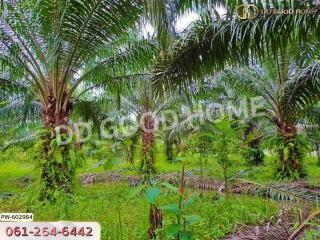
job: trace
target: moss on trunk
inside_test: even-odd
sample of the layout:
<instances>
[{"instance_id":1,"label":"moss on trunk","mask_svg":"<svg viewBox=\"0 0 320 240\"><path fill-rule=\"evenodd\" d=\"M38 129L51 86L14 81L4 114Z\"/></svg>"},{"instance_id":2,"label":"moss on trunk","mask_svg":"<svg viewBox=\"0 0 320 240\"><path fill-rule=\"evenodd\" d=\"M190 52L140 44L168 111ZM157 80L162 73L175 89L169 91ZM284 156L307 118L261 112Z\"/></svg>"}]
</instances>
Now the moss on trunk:
<instances>
[{"instance_id":1,"label":"moss on trunk","mask_svg":"<svg viewBox=\"0 0 320 240\"><path fill-rule=\"evenodd\" d=\"M303 155L301 152L300 146L297 141L297 127L293 124L282 124L280 128L278 128L278 134L282 142L279 148L279 164L277 168L277 176L280 178L301 178L305 176L303 169Z\"/></svg>"},{"instance_id":2,"label":"moss on trunk","mask_svg":"<svg viewBox=\"0 0 320 240\"><path fill-rule=\"evenodd\" d=\"M71 108L71 102L68 103L66 109L56 110L56 100L52 93L48 97L48 104L44 107L43 114L43 120L44 126L47 131L46 135L43 138L42 155L39 163L41 171L41 181L42 187L40 191L39 199L40 201L47 200L54 202L59 192L67 193L67 194L72 192L72 183L74 172L74 164L71 163L70 152L70 148L69 144L59 146L56 139L56 134L55 127L62 126L60 125L68 126L69 115ZM67 132L63 132L62 128L62 133L63 137L67 137ZM66 97L67 93L65 93L64 98Z\"/></svg>"}]
</instances>

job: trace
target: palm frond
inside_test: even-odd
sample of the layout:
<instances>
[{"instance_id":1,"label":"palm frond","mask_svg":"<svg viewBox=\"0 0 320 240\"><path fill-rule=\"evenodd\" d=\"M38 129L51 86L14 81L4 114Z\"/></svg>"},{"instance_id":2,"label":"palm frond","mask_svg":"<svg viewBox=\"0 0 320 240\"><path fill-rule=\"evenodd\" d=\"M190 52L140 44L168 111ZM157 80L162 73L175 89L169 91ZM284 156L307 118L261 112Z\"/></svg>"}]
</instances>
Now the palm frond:
<instances>
[{"instance_id":1,"label":"palm frond","mask_svg":"<svg viewBox=\"0 0 320 240\"><path fill-rule=\"evenodd\" d=\"M282 112L286 113L282 118L287 121L292 121L292 117L294 117L294 120L301 116L306 108L315 104L320 100L320 62L316 61L310 65L296 72L295 76L289 81L288 81L284 87L284 93L280 99L281 105L280 105Z\"/></svg>"},{"instance_id":2,"label":"palm frond","mask_svg":"<svg viewBox=\"0 0 320 240\"><path fill-rule=\"evenodd\" d=\"M102 75L100 66L109 66L103 73L107 76L114 76L121 72L118 76L122 76L125 68L129 74L133 74L138 64L144 68L148 62L144 59L154 53L150 44L133 44L129 45L130 34L135 28L143 13L143 8L139 1L99 0L88 1L80 0L74 0L38 1L33 0L29 1L18 1L15 5L5 2L1 11L0 28L0 41L2 65L11 70L17 67L22 70L20 79L27 81L34 91L45 109L48 104L48 95L55 99L55 111L60 111L67 108L70 98L82 81L91 81L93 76ZM109 57L104 59L101 55L109 50ZM129 65L134 67L129 71ZM90 65L93 62L92 58L97 61Z\"/></svg>"},{"instance_id":3,"label":"palm frond","mask_svg":"<svg viewBox=\"0 0 320 240\"><path fill-rule=\"evenodd\" d=\"M146 14L147 18L154 27L156 28L158 41L159 41L160 45L164 47L170 45L173 40L175 33L174 25L175 19L175 14L172 2L173 3L175 1L169 1L165 0L161 1L155 0L144 0L145 10L146 8Z\"/></svg>"},{"instance_id":4,"label":"palm frond","mask_svg":"<svg viewBox=\"0 0 320 240\"><path fill-rule=\"evenodd\" d=\"M90 83L108 86L117 85L118 89L120 84L130 84L130 79L144 77L142 72L146 72L153 64L154 58L158 51L155 41L143 40L124 45L120 48L116 48L112 47L104 49L99 55L94 56L94 58L86 63L83 75L75 83L73 88L76 88L78 84L84 81ZM125 80L122 83L121 80ZM142 74L135 74L140 73Z\"/></svg>"},{"instance_id":5,"label":"palm frond","mask_svg":"<svg viewBox=\"0 0 320 240\"><path fill-rule=\"evenodd\" d=\"M4 151L10 147L19 145L28 144L31 142L33 142L39 139L42 133L38 131L34 132L29 133L22 137L11 140L7 142L1 147L0 146L0 151Z\"/></svg>"},{"instance_id":6,"label":"palm frond","mask_svg":"<svg viewBox=\"0 0 320 240\"><path fill-rule=\"evenodd\" d=\"M209 74L213 74L229 65L238 66L239 64L248 66L252 57L259 59L267 55L272 55L286 49L288 41L295 42L306 42L309 36L315 37L319 27L317 23L320 17L319 11L315 16L269 15L263 15L254 20L238 20L234 17L232 20L221 19L216 21L212 20L211 16L206 15L192 25L194 26L188 30L185 35L175 41L173 46L170 52L163 53L158 59L154 72L154 83L156 88L161 92L165 88L173 89L179 87L186 87L194 81L198 80ZM297 5L293 5L292 7L297 7ZM268 4L264 7L270 6Z\"/></svg>"}]
</instances>

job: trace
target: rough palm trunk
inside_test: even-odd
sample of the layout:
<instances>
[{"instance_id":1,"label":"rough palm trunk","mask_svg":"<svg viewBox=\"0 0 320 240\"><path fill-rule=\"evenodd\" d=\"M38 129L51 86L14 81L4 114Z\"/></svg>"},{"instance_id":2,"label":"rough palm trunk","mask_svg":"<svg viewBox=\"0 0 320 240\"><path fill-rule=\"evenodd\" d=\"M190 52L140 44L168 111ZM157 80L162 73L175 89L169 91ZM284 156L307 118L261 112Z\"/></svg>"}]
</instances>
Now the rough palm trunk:
<instances>
[{"instance_id":1,"label":"rough palm trunk","mask_svg":"<svg viewBox=\"0 0 320 240\"><path fill-rule=\"evenodd\" d=\"M260 147L261 138L257 138L249 142L249 144L248 144L252 151L252 155L250 159L250 164L255 165L261 165L263 163L264 159L264 154Z\"/></svg>"},{"instance_id":2,"label":"rough palm trunk","mask_svg":"<svg viewBox=\"0 0 320 240\"><path fill-rule=\"evenodd\" d=\"M135 146L129 146L127 150L127 162L131 164L134 164L134 158L135 150Z\"/></svg>"},{"instance_id":3,"label":"rough palm trunk","mask_svg":"<svg viewBox=\"0 0 320 240\"><path fill-rule=\"evenodd\" d=\"M145 182L150 182L153 174L155 174L155 169L154 165L155 161L154 154L154 147L155 121L154 117L151 111L150 102L148 94L148 90L149 89L145 88L144 95L145 101L144 106L142 124L141 128L142 142L142 154L143 154L141 163L140 170L143 173ZM150 239L156 239L156 230L160 227L162 227L162 223L163 215L162 210L157 208L154 204L151 204L149 214L149 227L148 234Z\"/></svg>"},{"instance_id":4,"label":"rough palm trunk","mask_svg":"<svg viewBox=\"0 0 320 240\"><path fill-rule=\"evenodd\" d=\"M303 171L302 155L298 146L295 141L297 136L297 129L296 125L292 124L284 124L280 122L277 124L278 128L278 134L282 142L282 147L279 148L279 159L280 163L277 169L278 176L281 178L299 178L304 176Z\"/></svg>"},{"instance_id":5,"label":"rough palm trunk","mask_svg":"<svg viewBox=\"0 0 320 240\"><path fill-rule=\"evenodd\" d=\"M155 173L154 162L154 132L152 131L148 131L142 130L142 135L143 155L143 159L141 167L142 172L147 176L149 176ZM145 124L151 126L152 124L152 120L150 119L148 120L146 120ZM150 129L152 128L147 128Z\"/></svg>"},{"instance_id":6,"label":"rough palm trunk","mask_svg":"<svg viewBox=\"0 0 320 240\"><path fill-rule=\"evenodd\" d=\"M142 130L143 155L143 159L141 169L144 175L145 179L145 181L150 181L153 174L155 174L154 159L154 132L152 131L146 131ZM162 214L163 216L161 209L159 209L153 204L150 205L149 220L149 226L148 234L150 239L155 239L156 237L156 230L160 227L162 227ZM153 129L153 119L148 117L145 120L145 125L147 129Z\"/></svg>"},{"instance_id":7,"label":"rough palm trunk","mask_svg":"<svg viewBox=\"0 0 320 240\"><path fill-rule=\"evenodd\" d=\"M166 139L165 142L165 149L167 161L170 163L172 163L174 159L173 148L173 144L170 140Z\"/></svg>"},{"instance_id":8,"label":"rough palm trunk","mask_svg":"<svg viewBox=\"0 0 320 240\"><path fill-rule=\"evenodd\" d=\"M56 100L52 93L48 97L48 104L44 107L43 114L43 121L44 125L47 130L47 134L43 138L43 156L40 162L42 187L39 198L40 201L47 200L54 202L57 192L71 193L71 184L74 171L69 161L69 145L65 145L59 146L55 140L56 136L55 127L63 125L67 126L72 103L67 104L67 108L60 111L56 111ZM62 130L62 134L66 134L68 133ZM67 93L63 94L65 99Z\"/></svg>"},{"instance_id":9,"label":"rough palm trunk","mask_svg":"<svg viewBox=\"0 0 320 240\"><path fill-rule=\"evenodd\" d=\"M262 138L261 136L255 136L257 131L255 130L257 129L253 122L249 122L248 125L247 129L245 131L245 139L251 138L250 137L251 134L252 136L253 134L254 138L248 141L248 146L250 149L250 153L248 157L249 164L254 166L261 165L263 162L264 158L264 154L262 150L261 151L260 146Z\"/></svg>"},{"instance_id":10,"label":"rough palm trunk","mask_svg":"<svg viewBox=\"0 0 320 240\"><path fill-rule=\"evenodd\" d=\"M151 112L150 104L149 99L147 92L147 90L145 90L145 104L144 111L143 126L141 126L142 136L142 141L143 161L142 159L140 170L141 168L142 173L144 173L145 178L149 178L151 175L155 173L155 169L154 164L155 161L154 156L154 140L155 120Z\"/></svg>"}]
</instances>

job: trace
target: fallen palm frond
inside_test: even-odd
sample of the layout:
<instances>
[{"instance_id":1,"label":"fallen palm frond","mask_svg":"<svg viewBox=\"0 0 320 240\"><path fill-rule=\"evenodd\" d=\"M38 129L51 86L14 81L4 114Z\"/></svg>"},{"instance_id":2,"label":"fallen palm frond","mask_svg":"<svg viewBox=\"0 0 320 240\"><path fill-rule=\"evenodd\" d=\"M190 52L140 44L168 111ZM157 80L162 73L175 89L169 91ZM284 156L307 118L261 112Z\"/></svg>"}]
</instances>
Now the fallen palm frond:
<instances>
[{"instance_id":1,"label":"fallen palm frond","mask_svg":"<svg viewBox=\"0 0 320 240\"><path fill-rule=\"evenodd\" d=\"M279 184L273 185L273 187L278 189L286 191L293 192L297 195L301 196L302 197L306 200L311 202L320 203L320 188L314 187L310 187L306 182L302 181L298 181L298 182L289 183L285 184Z\"/></svg>"},{"instance_id":2,"label":"fallen palm frond","mask_svg":"<svg viewBox=\"0 0 320 240\"><path fill-rule=\"evenodd\" d=\"M103 182L108 182L106 183L115 182L123 182L127 181L130 187L135 187L142 183L143 179L142 177L133 175L129 176L125 176L119 173L115 172L106 171L102 173L89 173L80 175L80 182L83 184L87 184ZM190 188L206 190L219 190L223 184L223 182L214 178L206 176L201 177L197 175L195 175L191 172L187 172L184 181L184 185ZM179 172L174 172L172 173L164 174L160 174L156 177L155 181L160 181L167 182L177 187L179 183Z\"/></svg>"},{"instance_id":3,"label":"fallen palm frond","mask_svg":"<svg viewBox=\"0 0 320 240\"><path fill-rule=\"evenodd\" d=\"M292 208L288 206L283 206L279 214L275 223L271 220L262 226L243 226L236 230L238 231L225 239L228 240L255 240L257 239L262 240L287 240L290 235L290 229L295 221L295 217L293 213Z\"/></svg>"},{"instance_id":4,"label":"fallen palm frond","mask_svg":"<svg viewBox=\"0 0 320 240\"><path fill-rule=\"evenodd\" d=\"M103 182L109 182L107 183L114 182L122 182L126 180L126 178L120 174L118 173L113 172L109 172L105 171L107 172L100 173L84 174L80 175L80 180L82 184L89 184Z\"/></svg>"},{"instance_id":5,"label":"fallen palm frond","mask_svg":"<svg viewBox=\"0 0 320 240\"><path fill-rule=\"evenodd\" d=\"M305 209L304 214L308 214L306 218L293 233L291 229L295 226L295 224L297 221L298 217L292 207L284 205L277 218L276 222L271 220L267 222L260 226L242 226L236 229L236 232L226 238L226 240L257 240L255 239L264 240L290 240L299 239L303 234L303 230L307 223L312 219L319 215L320 215L320 210L318 210L310 214L309 214L309 210ZM301 217L299 215L299 220Z\"/></svg>"},{"instance_id":6,"label":"fallen palm frond","mask_svg":"<svg viewBox=\"0 0 320 240\"><path fill-rule=\"evenodd\" d=\"M276 200L282 201L286 201L303 202L308 201L312 202L316 204L318 202L319 204L320 197L320 193L316 191L311 190L304 188L286 186L273 186L265 185L251 181L239 178L237 178L237 180L243 183L247 183L245 187L244 185L241 192L250 193L255 195L259 195L267 197Z\"/></svg>"},{"instance_id":7,"label":"fallen palm frond","mask_svg":"<svg viewBox=\"0 0 320 240\"><path fill-rule=\"evenodd\" d=\"M248 194L257 195L280 201L306 202L310 202L314 204L320 203L320 192L309 189L306 184L298 182L285 185L276 185L270 186L235 177L233 179L235 182L231 189L232 192L238 194ZM91 173L80 175L80 180L82 184L88 184L100 182L128 182L129 187L135 187L141 184L143 180L141 177L133 175L129 176L125 176L119 173L107 171L102 173ZM190 172L186 172L184 182L184 186L188 188L213 191L223 191L223 182L212 177L206 176L201 177ZM179 173L175 172L171 173L158 175L155 180L160 181L167 182L177 187L179 183Z\"/></svg>"}]
</instances>

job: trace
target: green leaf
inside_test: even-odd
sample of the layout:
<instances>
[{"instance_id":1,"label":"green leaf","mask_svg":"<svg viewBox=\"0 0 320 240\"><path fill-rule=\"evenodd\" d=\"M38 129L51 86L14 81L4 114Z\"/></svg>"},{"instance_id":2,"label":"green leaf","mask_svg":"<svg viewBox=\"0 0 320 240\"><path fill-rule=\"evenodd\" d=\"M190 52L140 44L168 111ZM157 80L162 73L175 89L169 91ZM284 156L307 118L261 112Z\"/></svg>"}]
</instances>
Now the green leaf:
<instances>
[{"instance_id":1,"label":"green leaf","mask_svg":"<svg viewBox=\"0 0 320 240\"><path fill-rule=\"evenodd\" d=\"M151 204L155 204L157 199L159 196L161 192L160 188L154 187L150 187L146 190L146 194L145 194L147 201Z\"/></svg>"},{"instance_id":2,"label":"green leaf","mask_svg":"<svg viewBox=\"0 0 320 240\"><path fill-rule=\"evenodd\" d=\"M113 166L113 162L112 159L110 159L106 160L103 164L103 168L107 170L111 169L114 165Z\"/></svg>"},{"instance_id":3,"label":"green leaf","mask_svg":"<svg viewBox=\"0 0 320 240\"><path fill-rule=\"evenodd\" d=\"M60 192L57 190L55 190L53 196L54 194L54 198L58 199L60 196Z\"/></svg>"},{"instance_id":4,"label":"green leaf","mask_svg":"<svg viewBox=\"0 0 320 240\"><path fill-rule=\"evenodd\" d=\"M165 230L167 237L170 238L175 237L179 232L182 228L182 226L178 224L172 224L168 226Z\"/></svg>"},{"instance_id":5,"label":"green leaf","mask_svg":"<svg viewBox=\"0 0 320 240\"><path fill-rule=\"evenodd\" d=\"M192 240L192 237L190 233L186 231L181 231L180 234L180 239L183 240Z\"/></svg>"},{"instance_id":6,"label":"green leaf","mask_svg":"<svg viewBox=\"0 0 320 240\"><path fill-rule=\"evenodd\" d=\"M184 201L183 206L184 208L188 208L189 207L193 204L194 198L195 197L190 197L190 198Z\"/></svg>"},{"instance_id":7,"label":"green leaf","mask_svg":"<svg viewBox=\"0 0 320 240\"><path fill-rule=\"evenodd\" d=\"M128 147L132 145L133 143L134 142L130 139L126 139L124 142L124 145Z\"/></svg>"},{"instance_id":8,"label":"green leaf","mask_svg":"<svg viewBox=\"0 0 320 240\"><path fill-rule=\"evenodd\" d=\"M179 205L177 204L169 204L165 205L159 208L162 209L170 213L172 213L179 216L180 214L181 216L181 210L179 209Z\"/></svg>"},{"instance_id":9,"label":"green leaf","mask_svg":"<svg viewBox=\"0 0 320 240\"><path fill-rule=\"evenodd\" d=\"M116 166L121 164L122 163L122 159L120 158L115 158L113 159L109 159L105 160L105 162L103 164L103 168L107 170L109 170Z\"/></svg>"},{"instance_id":10,"label":"green leaf","mask_svg":"<svg viewBox=\"0 0 320 240\"><path fill-rule=\"evenodd\" d=\"M98 162L89 167L87 170L91 170L99 167L103 165L104 165L104 164L106 160L102 160Z\"/></svg>"},{"instance_id":11,"label":"green leaf","mask_svg":"<svg viewBox=\"0 0 320 240\"><path fill-rule=\"evenodd\" d=\"M177 193L178 192L178 188L171 184L166 182L163 182L162 185L167 188L167 189L172 190L172 191Z\"/></svg>"},{"instance_id":12,"label":"green leaf","mask_svg":"<svg viewBox=\"0 0 320 240\"><path fill-rule=\"evenodd\" d=\"M132 190L128 196L129 198L130 199L135 197L144 189L145 185L141 185L139 186L138 186Z\"/></svg>"},{"instance_id":13,"label":"green leaf","mask_svg":"<svg viewBox=\"0 0 320 240\"><path fill-rule=\"evenodd\" d=\"M185 215L184 217L186 221L187 226L188 225L191 225L192 224L200 221L201 219L202 218L198 215Z\"/></svg>"}]
</instances>

